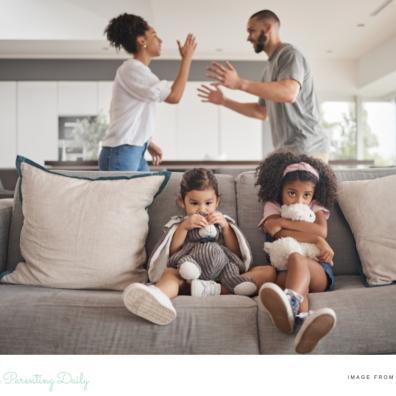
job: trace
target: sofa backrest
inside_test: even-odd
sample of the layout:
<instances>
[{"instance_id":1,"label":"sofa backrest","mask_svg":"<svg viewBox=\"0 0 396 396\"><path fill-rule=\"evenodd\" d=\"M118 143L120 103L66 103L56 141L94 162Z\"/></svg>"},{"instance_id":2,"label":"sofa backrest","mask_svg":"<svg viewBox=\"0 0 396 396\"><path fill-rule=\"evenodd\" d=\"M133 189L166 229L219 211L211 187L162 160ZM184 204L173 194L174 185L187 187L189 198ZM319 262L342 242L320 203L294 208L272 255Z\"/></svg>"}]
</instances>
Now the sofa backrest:
<instances>
[{"instance_id":1,"label":"sofa backrest","mask_svg":"<svg viewBox=\"0 0 396 396\"><path fill-rule=\"evenodd\" d=\"M252 249L254 265L267 263L267 258L263 251L264 233L256 227L262 215L262 204L258 201L256 189L254 185L255 178L254 171L242 173L235 178L231 175L221 174L216 175L218 180L221 197L220 210L236 219L242 231L247 238ZM338 205L336 204L329 219L328 240L335 252L335 273L339 275L346 274L361 274L361 267L352 233ZM160 237L165 224L172 215L183 213L176 203L182 173L173 173L167 185L149 208L150 228L146 246L149 255ZM7 270L12 270L22 258L19 246L20 234L23 222L23 218L19 196L19 190L17 185L10 231L7 266ZM339 181L369 179L396 174L396 168L348 170L335 171ZM111 172L106 173L94 171L64 171L60 173L93 178L102 176L132 174L127 172Z\"/></svg>"}]
</instances>

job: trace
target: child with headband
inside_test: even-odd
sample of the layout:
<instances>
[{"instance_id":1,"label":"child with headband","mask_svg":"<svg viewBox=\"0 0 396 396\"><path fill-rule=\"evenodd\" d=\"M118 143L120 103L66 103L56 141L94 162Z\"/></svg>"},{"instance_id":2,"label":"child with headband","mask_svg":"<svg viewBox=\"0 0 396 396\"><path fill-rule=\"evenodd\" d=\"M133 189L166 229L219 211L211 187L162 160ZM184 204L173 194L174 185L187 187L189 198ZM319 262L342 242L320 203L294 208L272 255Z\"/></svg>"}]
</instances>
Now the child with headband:
<instances>
[{"instance_id":1,"label":"child with headband","mask_svg":"<svg viewBox=\"0 0 396 396\"><path fill-rule=\"evenodd\" d=\"M335 325L336 319L335 312L329 308L324 308L314 311L309 311L308 293L329 291L334 289L333 258L334 252L326 241L329 211L336 197L336 179L334 173L324 162L305 155L295 155L289 152L277 151L265 159L258 168L256 184L259 188L259 198L264 204L263 218L258 225L272 238L292 237L300 242L315 243L321 253L316 261L298 253L291 253L288 258L286 271L277 271L276 283L264 283L259 292L259 298L277 328L285 333L297 332L295 340L295 350L299 353L307 353L312 351L321 339L327 335ZM281 217L281 206L298 203L308 205L317 217L314 223L286 219Z\"/></svg>"}]
</instances>

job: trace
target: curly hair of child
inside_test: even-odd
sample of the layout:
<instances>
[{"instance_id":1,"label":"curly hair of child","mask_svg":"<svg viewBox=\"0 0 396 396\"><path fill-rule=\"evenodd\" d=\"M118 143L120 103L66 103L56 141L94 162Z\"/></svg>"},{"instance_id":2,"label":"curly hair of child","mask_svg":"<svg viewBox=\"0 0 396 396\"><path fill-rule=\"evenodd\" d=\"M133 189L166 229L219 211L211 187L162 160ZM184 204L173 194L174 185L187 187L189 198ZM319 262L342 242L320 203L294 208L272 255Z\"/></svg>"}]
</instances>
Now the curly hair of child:
<instances>
[{"instance_id":1,"label":"curly hair of child","mask_svg":"<svg viewBox=\"0 0 396 396\"><path fill-rule=\"evenodd\" d=\"M259 186L258 197L261 202L272 201L281 204L282 189L285 182L297 180L306 181L311 181L315 186L313 199L328 209L332 207L336 198L337 192L337 179L332 169L327 164L320 160L303 154L299 155L294 154L288 151L280 150L274 152L264 159L256 169L256 181L255 186ZM283 172L288 165L301 162L307 163L317 170L319 176L319 180L312 174L308 172L300 170L288 173L283 177Z\"/></svg>"}]
</instances>

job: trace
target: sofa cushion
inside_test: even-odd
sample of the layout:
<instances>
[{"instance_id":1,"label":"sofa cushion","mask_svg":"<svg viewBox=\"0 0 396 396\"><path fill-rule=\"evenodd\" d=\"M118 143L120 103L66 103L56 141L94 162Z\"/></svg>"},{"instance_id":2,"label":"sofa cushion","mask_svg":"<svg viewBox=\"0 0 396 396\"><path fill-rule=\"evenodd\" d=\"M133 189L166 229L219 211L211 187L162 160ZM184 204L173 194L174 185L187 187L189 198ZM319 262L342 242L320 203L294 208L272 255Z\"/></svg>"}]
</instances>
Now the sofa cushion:
<instances>
[{"instance_id":1,"label":"sofa cushion","mask_svg":"<svg viewBox=\"0 0 396 396\"><path fill-rule=\"evenodd\" d=\"M0 273L5 270L6 264L7 254L7 250L9 239L9 230L12 212L13 200L11 199L0 199Z\"/></svg>"},{"instance_id":2,"label":"sofa cushion","mask_svg":"<svg viewBox=\"0 0 396 396\"><path fill-rule=\"evenodd\" d=\"M353 181L345 181L340 183L338 200L341 208L353 232L365 275L370 286L389 284L396 280L396 267L393 260L396 255L396 238L395 234L396 224L396 213L393 208L396 191L396 175L371 180Z\"/></svg>"},{"instance_id":3,"label":"sofa cushion","mask_svg":"<svg viewBox=\"0 0 396 396\"><path fill-rule=\"evenodd\" d=\"M394 354L396 349L396 312L394 308L396 303L396 284L385 288L369 288L365 287L359 276L336 276L336 289L330 292L314 293L309 294L310 309L314 310L325 307L329 307L335 310L337 317L337 322L335 327L329 335L322 340L314 350L313 354ZM260 342L260 354L287 354L294 353L294 340L295 336L282 333L274 326L268 314L260 307L258 315L258 323Z\"/></svg>"},{"instance_id":4,"label":"sofa cushion","mask_svg":"<svg viewBox=\"0 0 396 396\"><path fill-rule=\"evenodd\" d=\"M24 261L19 263L14 271L3 275L2 282L9 283L37 285L62 288L88 288L121 290L130 283L136 281L145 282L147 278L146 272L143 266L146 259L145 244L148 231L148 214L146 209L151 203L154 196L167 181L169 176L168 172L142 174L125 177L109 177L95 180L71 177L50 172L38 165L22 157L18 157L17 164L21 179L20 190L24 220L20 240L21 251Z\"/></svg>"},{"instance_id":5,"label":"sofa cushion","mask_svg":"<svg viewBox=\"0 0 396 396\"><path fill-rule=\"evenodd\" d=\"M246 237L250 244L253 257L253 265L268 264L267 256L263 250L263 246L265 239L265 235L263 231L257 227L259 222L262 217L263 205L258 199L258 189L254 186L255 180L255 173L252 171L240 174L236 179L237 214L238 225Z\"/></svg>"},{"instance_id":6,"label":"sofa cushion","mask_svg":"<svg viewBox=\"0 0 396 396\"><path fill-rule=\"evenodd\" d=\"M0 297L1 327L0 348L1 354L259 354L259 347L257 333L257 305L250 298L232 295L203 298L186 296L178 296L173 301L178 314L176 320L167 326L157 326L131 314L124 306L120 292L112 291L52 289L21 285L0 285Z\"/></svg>"}]
</instances>

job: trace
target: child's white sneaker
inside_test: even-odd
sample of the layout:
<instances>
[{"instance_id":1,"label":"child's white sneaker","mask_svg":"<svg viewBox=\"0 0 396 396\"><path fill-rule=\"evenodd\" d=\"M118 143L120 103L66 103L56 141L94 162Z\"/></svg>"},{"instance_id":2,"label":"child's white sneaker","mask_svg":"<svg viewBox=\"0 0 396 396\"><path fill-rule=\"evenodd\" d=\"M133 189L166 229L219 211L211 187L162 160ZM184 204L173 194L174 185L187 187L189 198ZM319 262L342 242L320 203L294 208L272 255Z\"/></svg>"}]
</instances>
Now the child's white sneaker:
<instances>
[{"instance_id":1,"label":"child's white sneaker","mask_svg":"<svg viewBox=\"0 0 396 396\"><path fill-rule=\"evenodd\" d=\"M130 312L151 322L160 325L166 325L172 322L176 317L176 311L169 297L158 288L152 285L148 286L140 283L132 283L123 291L123 301L125 306Z\"/></svg>"},{"instance_id":2,"label":"child's white sneaker","mask_svg":"<svg viewBox=\"0 0 396 396\"><path fill-rule=\"evenodd\" d=\"M308 313L305 319L303 319L303 323L295 338L295 352L303 354L312 352L320 340L326 336L335 327L336 321L336 315L333 309L329 308L322 308Z\"/></svg>"},{"instance_id":3,"label":"child's white sneaker","mask_svg":"<svg viewBox=\"0 0 396 396\"><path fill-rule=\"evenodd\" d=\"M198 297L216 296L221 294L221 285L218 283L214 281L210 280L204 280L196 279L191 281L191 296Z\"/></svg>"}]
</instances>

